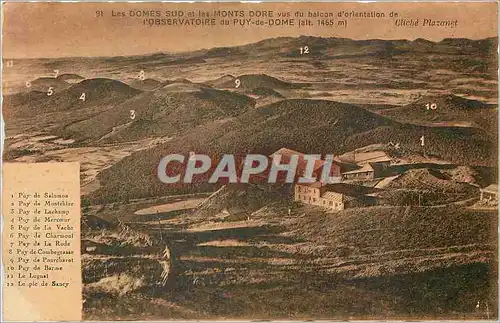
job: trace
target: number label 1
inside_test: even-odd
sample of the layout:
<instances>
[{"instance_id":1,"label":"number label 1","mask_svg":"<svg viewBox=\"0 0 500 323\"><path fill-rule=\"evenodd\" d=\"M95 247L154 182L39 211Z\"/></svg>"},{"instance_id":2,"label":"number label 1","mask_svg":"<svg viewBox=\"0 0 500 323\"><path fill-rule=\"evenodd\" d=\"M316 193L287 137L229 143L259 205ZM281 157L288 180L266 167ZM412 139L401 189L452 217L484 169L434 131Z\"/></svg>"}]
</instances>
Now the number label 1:
<instances>
[{"instance_id":1,"label":"number label 1","mask_svg":"<svg viewBox=\"0 0 500 323\"><path fill-rule=\"evenodd\" d=\"M437 108L437 104L435 103L428 103L425 105L427 110L436 110Z\"/></svg>"},{"instance_id":2,"label":"number label 1","mask_svg":"<svg viewBox=\"0 0 500 323\"><path fill-rule=\"evenodd\" d=\"M136 117L135 110L130 110L130 117L133 121Z\"/></svg>"},{"instance_id":3,"label":"number label 1","mask_svg":"<svg viewBox=\"0 0 500 323\"><path fill-rule=\"evenodd\" d=\"M420 142L421 146L424 146L425 144L425 136L423 136L420 138Z\"/></svg>"}]
</instances>

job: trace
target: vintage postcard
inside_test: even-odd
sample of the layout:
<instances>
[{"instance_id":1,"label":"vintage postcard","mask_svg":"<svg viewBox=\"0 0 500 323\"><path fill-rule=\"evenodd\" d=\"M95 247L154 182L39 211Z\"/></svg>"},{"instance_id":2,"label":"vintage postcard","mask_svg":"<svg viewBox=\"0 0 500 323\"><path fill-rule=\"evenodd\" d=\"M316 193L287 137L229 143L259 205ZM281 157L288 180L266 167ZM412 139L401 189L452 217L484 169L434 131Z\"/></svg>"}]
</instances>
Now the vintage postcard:
<instances>
[{"instance_id":1,"label":"vintage postcard","mask_svg":"<svg viewBox=\"0 0 500 323\"><path fill-rule=\"evenodd\" d=\"M277 2L273 3L27 3L2 3L2 116L4 123L2 162L2 318L7 321L126 321L317 320L342 321L351 320L498 320L498 2L318 3Z\"/></svg>"}]
</instances>

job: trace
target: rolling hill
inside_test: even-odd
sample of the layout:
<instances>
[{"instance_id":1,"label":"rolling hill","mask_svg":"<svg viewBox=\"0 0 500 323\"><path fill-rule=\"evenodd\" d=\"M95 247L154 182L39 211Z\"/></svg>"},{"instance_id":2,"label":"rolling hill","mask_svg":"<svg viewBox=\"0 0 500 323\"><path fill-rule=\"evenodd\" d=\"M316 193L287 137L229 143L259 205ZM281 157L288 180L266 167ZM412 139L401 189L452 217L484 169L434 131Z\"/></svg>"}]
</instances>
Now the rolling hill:
<instances>
[{"instance_id":1,"label":"rolling hill","mask_svg":"<svg viewBox=\"0 0 500 323\"><path fill-rule=\"evenodd\" d=\"M26 91L38 91L47 93L52 86L54 92L58 91L58 92L63 90L69 87L71 85L62 79L50 77L40 77L26 84Z\"/></svg>"},{"instance_id":2,"label":"rolling hill","mask_svg":"<svg viewBox=\"0 0 500 323\"><path fill-rule=\"evenodd\" d=\"M456 182L452 180L445 174L433 169L411 169L389 183L387 187L392 188L411 189L425 191L433 191L447 193L467 192L473 188L470 184Z\"/></svg>"},{"instance_id":3,"label":"rolling hill","mask_svg":"<svg viewBox=\"0 0 500 323\"><path fill-rule=\"evenodd\" d=\"M60 74L57 78L57 79L68 82L77 82L82 80L85 79L85 78L77 74L71 73L66 73L64 74Z\"/></svg>"},{"instance_id":4,"label":"rolling hill","mask_svg":"<svg viewBox=\"0 0 500 323\"><path fill-rule=\"evenodd\" d=\"M100 140L106 142L118 142L129 141L154 136L171 136L190 131L195 127L206 122L235 117L241 114L254 105L254 100L246 96L226 91L216 90L188 83L172 83L154 91L146 92L136 96L97 116L72 124L65 129L67 136L81 140ZM131 111L134 111L134 118L131 117Z\"/></svg>"},{"instance_id":5,"label":"rolling hill","mask_svg":"<svg viewBox=\"0 0 500 323\"><path fill-rule=\"evenodd\" d=\"M132 88L137 89L143 91L151 91L156 89L162 86L162 82L159 81L155 79L148 78L143 80L136 79L130 82L129 84Z\"/></svg>"},{"instance_id":6,"label":"rolling hill","mask_svg":"<svg viewBox=\"0 0 500 323\"><path fill-rule=\"evenodd\" d=\"M244 90L253 90L258 88L277 89L288 89L299 88L300 86L299 84L295 84L283 81L271 76L264 74L247 74L236 77L231 75L227 75L212 81L204 82L208 85L218 88L226 88ZM236 84L237 80L239 80L239 85Z\"/></svg>"},{"instance_id":7,"label":"rolling hill","mask_svg":"<svg viewBox=\"0 0 500 323\"><path fill-rule=\"evenodd\" d=\"M48 93L40 92L17 93L17 94L5 96L3 109L7 117L30 117L55 112L65 112L92 107L102 107L102 111L109 105L114 105L126 100L142 92L131 88L125 84L114 80L101 78L99 79L89 79L73 85L61 91L54 90L53 94L49 96Z\"/></svg>"},{"instance_id":8,"label":"rolling hill","mask_svg":"<svg viewBox=\"0 0 500 323\"><path fill-rule=\"evenodd\" d=\"M280 93L279 92L269 88L263 87L258 87L253 89L248 93L251 94L256 95L262 97L269 97L284 98L284 96Z\"/></svg>"},{"instance_id":9,"label":"rolling hill","mask_svg":"<svg viewBox=\"0 0 500 323\"><path fill-rule=\"evenodd\" d=\"M236 77L233 76L228 74L216 79L204 82L206 85L211 86L215 88L221 88L228 87L233 88L235 87L235 83Z\"/></svg>"},{"instance_id":10,"label":"rolling hill","mask_svg":"<svg viewBox=\"0 0 500 323\"><path fill-rule=\"evenodd\" d=\"M85 80L70 87L64 94L65 97L71 98L76 96L80 97L82 93L86 93L85 102L88 104L106 104L120 102L142 92L137 90L136 90L119 81L103 78L98 78L92 79ZM62 101L64 97L60 97Z\"/></svg>"},{"instance_id":11,"label":"rolling hill","mask_svg":"<svg viewBox=\"0 0 500 323\"><path fill-rule=\"evenodd\" d=\"M23 107L30 106L34 106L34 104L38 102L42 102L47 99L47 93L39 91L31 91L27 92L22 92L9 95L5 95L3 98L3 104L2 111L5 117L18 115L19 116L23 116ZM29 114L33 114L35 113L28 110Z\"/></svg>"},{"instance_id":12,"label":"rolling hill","mask_svg":"<svg viewBox=\"0 0 500 323\"><path fill-rule=\"evenodd\" d=\"M386 190L379 195L385 203L402 206L406 205L421 206L440 205L467 200L478 196L479 192L478 188L467 183L457 182L445 173L431 168L422 168L420 169L410 169L392 181L386 186Z\"/></svg>"}]
</instances>

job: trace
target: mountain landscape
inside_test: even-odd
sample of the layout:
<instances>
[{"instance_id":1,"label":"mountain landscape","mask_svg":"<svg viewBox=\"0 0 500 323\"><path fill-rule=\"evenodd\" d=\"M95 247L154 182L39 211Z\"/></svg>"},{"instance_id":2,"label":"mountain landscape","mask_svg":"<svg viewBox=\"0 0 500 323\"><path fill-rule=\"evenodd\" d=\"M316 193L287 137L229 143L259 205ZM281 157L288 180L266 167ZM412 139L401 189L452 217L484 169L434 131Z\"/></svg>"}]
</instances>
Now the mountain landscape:
<instances>
[{"instance_id":1,"label":"mountain landscape","mask_svg":"<svg viewBox=\"0 0 500 323\"><path fill-rule=\"evenodd\" d=\"M498 184L498 124L497 39L389 40L359 40L304 36L272 38L241 46L203 49L182 53L159 53L135 56L13 60L13 67L3 68L3 112L6 132L4 162L40 162L79 161L81 169L84 318L89 320L180 319L200 320L243 319L325 319L329 320L366 319L495 319L497 314L497 200L483 197L488 188ZM304 201L294 185L208 183L204 174L190 184L165 184L156 177L160 159L169 154L206 154L210 156L260 154L268 156L281 149L306 154L351 156L351 161L336 160L342 167L343 192L328 191L342 196L342 208L336 210Z\"/></svg>"},{"instance_id":2,"label":"mountain landscape","mask_svg":"<svg viewBox=\"0 0 500 323\"><path fill-rule=\"evenodd\" d=\"M398 119L402 121L440 126L466 126L485 129L490 133L494 135L498 127L496 105L486 104L480 101L467 99L453 95L444 95L442 96L421 97L417 102L401 107L393 109L388 109L381 111L382 115L389 116L394 119ZM431 109L430 104L435 104Z\"/></svg>"}]
</instances>

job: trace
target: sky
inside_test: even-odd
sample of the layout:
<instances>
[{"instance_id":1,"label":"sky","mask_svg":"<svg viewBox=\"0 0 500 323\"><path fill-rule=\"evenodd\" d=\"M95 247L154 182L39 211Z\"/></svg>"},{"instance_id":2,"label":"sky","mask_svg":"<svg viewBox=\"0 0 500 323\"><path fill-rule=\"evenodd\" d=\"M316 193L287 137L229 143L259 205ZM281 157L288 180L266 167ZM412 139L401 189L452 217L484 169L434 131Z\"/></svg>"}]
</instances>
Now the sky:
<instances>
[{"instance_id":1,"label":"sky","mask_svg":"<svg viewBox=\"0 0 500 323\"><path fill-rule=\"evenodd\" d=\"M493 2L459 3L280 3L144 3L12 3L3 4L3 56L7 58L119 56L161 52L177 52L216 47L241 45L272 37L306 35L328 37L340 37L356 39L409 39L424 38L429 40L438 41L444 38L461 38L480 39L488 37L497 37L497 4ZM165 26L149 27L143 25L143 18L130 17L130 10L159 10L162 16L168 11L182 10L186 16L188 11L193 11L197 16L199 11L208 12L212 14L214 10L244 10L247 17L250 10L272 11L276 19L278 12L291 12L292 18L297 10L307 15L308 11L332 12L335 16L341 11L354 12L384 12L387 17L382 19L364 18L348 18L347 28L324 26L305 27L221 26L218 19L216 27L181 27ZM457 27L395 27L396 19L418 19L421 25L424 19L458 21ZM390 12L398 13L398 18L389 17ZM119 12L125 13L126 17L118 17ZM260 18L267 22L269 18ZM104 14L98 17L100 11ZM313 23L318 19L312 18Z\"/></svg>"}]
</instances>

